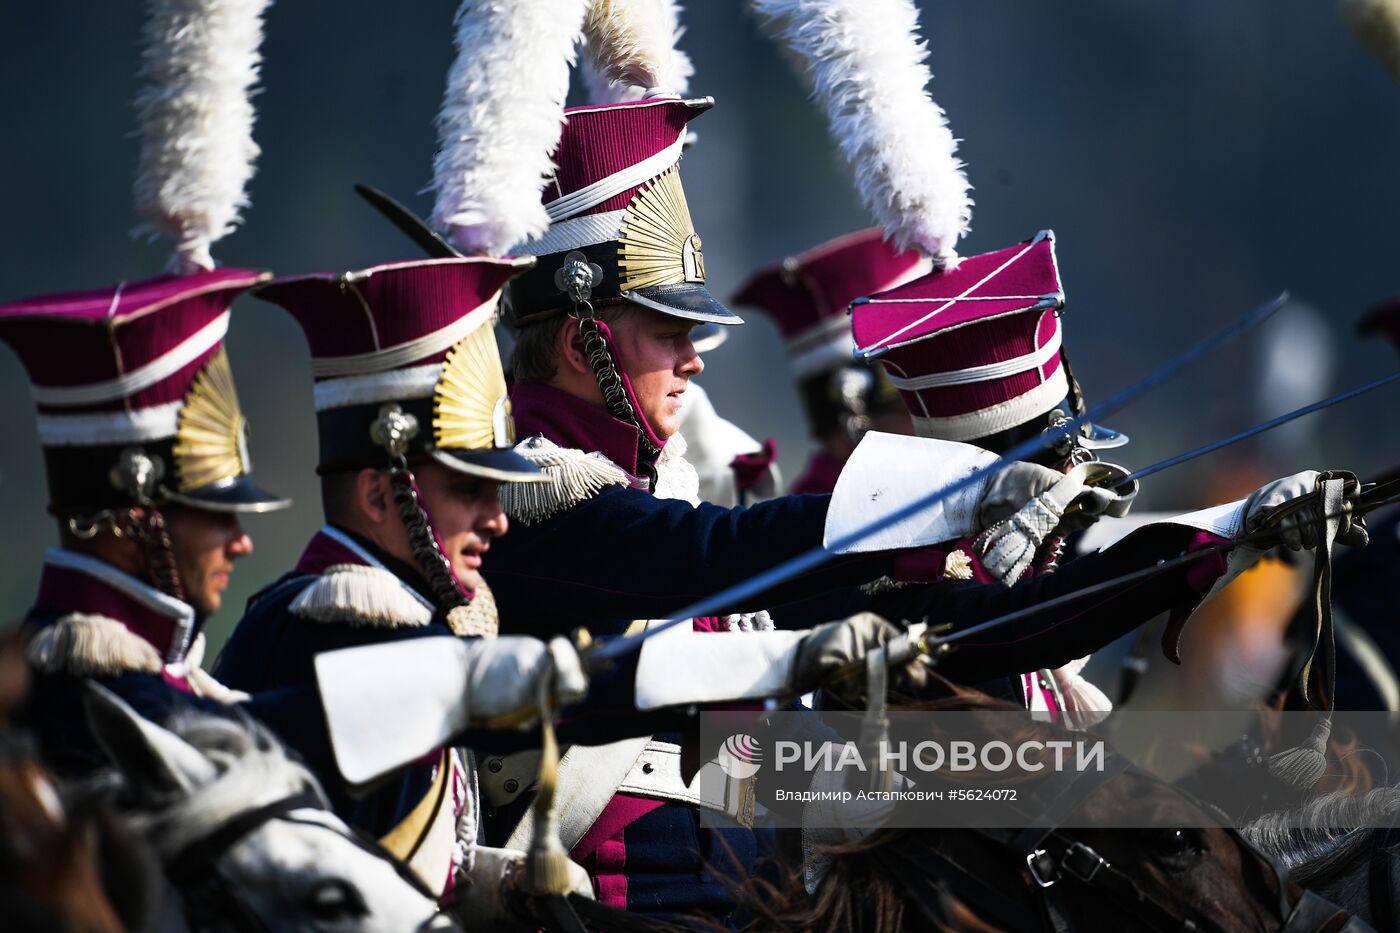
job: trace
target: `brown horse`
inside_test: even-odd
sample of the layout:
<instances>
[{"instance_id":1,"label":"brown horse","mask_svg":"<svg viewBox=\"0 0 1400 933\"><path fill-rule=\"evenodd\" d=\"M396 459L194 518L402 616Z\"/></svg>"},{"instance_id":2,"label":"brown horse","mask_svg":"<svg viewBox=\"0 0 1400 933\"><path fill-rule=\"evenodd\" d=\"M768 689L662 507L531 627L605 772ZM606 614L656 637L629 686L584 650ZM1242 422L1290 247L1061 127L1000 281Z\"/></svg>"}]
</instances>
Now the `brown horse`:
<instances>
[{"instance_id":1,"label":"brown horse","mask_svg":"<svg viewBox=\"0 0 1400 933\"><path fill-rule=\"evenodd\" d=\"M747 891L759 928L787 931L845 930L876 933L910 930L1160 930L1237 931L1365 929L1336 908L1290 883L1274 863L1233 830L1218 828L1222 816L1169 785L1111 758L1106 775L1077 781L1061 791L1061 826L1102 827L1127 812L1153 813L1156 825L1201 828L1165 829L1056 828L1046 831L955 829L887 829L823 848L830 865L814 894L808 894L802 870L789 870L780 892L751 882ZM941 699L905 703L891 709L949 711L1009 709L987 696L933 680ZM1020 718L1025 732L1003 738L1011 744L1029 738L1050 739L1054 727Z\"/></svg>"},{"instance_id":2,"label":"brown horse","mask_svg":"<svg viewBox=\"0 0 1400 933\"><path fill-rule=\"evenodd\" d=\"M115 933L144 923L153 910L152 876L148 872L149 860L98 807L64 801L35 755L33 745L24 734L9 727L12 717L28 692L28 674L21 637L13 634L0 639L0 916L6 931L42 931L65 930L77 933Z\"/></svg>"}]
</instances>

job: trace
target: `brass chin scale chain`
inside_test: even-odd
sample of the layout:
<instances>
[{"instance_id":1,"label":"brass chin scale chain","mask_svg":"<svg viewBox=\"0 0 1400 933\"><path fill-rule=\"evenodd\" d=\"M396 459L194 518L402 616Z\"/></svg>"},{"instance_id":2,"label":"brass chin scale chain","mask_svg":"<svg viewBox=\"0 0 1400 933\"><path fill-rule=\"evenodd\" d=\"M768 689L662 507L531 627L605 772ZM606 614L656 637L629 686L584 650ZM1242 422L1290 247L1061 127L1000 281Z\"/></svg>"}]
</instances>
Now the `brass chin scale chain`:
<instances>
[{"instance_id":1,"label":"brass chin scale chain","mask_svg":"<svg viewBox=\"0 0 1400 933\"><path fill-rule=\"evenodd\" d=\"M573 313L578 322L585 352L609 414L639 429L639 450L638 467L654 486L656 478L655 462L662 449L651 443L627 395L622 378L610 353L590 299L592 287L602 280L602 267L588 261L585 255L577 251L566 254L564 265L555 274L555 285L565 292L574 304Z\"/></svg>"},{"instance_id":2,"label":"brass chin scale chain","mask_svg":"<svg viewBox=\"0 0 1400 933\"><path fill-rule=\"evenodd\" d=\"M448 559L443 553L419 499L414 478L406 459L407 446L420 429L417 417L403 411L400 405L390 403L381 407L370 431L372 439L389 453L391 464L387 471L395 503L406 531L416 562L424 574L439 609L445 613L470 602L455 579Z\"/></svg>"}]
</instances>

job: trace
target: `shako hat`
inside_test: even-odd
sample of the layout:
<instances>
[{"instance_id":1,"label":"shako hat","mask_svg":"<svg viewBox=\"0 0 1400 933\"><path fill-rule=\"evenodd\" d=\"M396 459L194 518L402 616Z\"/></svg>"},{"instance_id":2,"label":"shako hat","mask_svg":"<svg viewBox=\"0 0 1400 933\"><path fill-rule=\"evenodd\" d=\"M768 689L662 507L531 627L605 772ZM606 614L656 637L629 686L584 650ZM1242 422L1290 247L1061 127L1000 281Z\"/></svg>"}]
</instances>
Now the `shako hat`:
<instances>
[{"instance_id":1,"label":"shako hat","mask_svg":"<svg viewBox=\"0 0 1400 933\"><path fill-rule=\"evenodd\" d=\"M545 186L542 199L551 225L541 237L518 246L516 251L538 257L537 265L510 285L511 323L520 327L575 309L567 266L589 270L588 301L620 297L672 316L700 322L739 324L743 321L707 291L702 239L695 231L680 178L679 163L689 121L714 105L711 98L689 99L666 97L607 105L570 108L553 158L557 168L553 181Z\"/></svg>"},{"instance_id":2,"label":"shako hat","mask_svg":"<svg viewBox=\"0 0 1400 933\"><path fill-rule=\"evenodd\" d=\"M266 274L242 269L219 269L121 284L99 290L49 295L0 305L0 338L17 352L28 375L38 415L38 436L43 447L52 512L64 517L93 516L106 511L166 500L217 511L258 512L287 506L289 501L261 490L252 480L245 419L239 405L223 340L228 328L231 302Z\"/></svg>"},{"instance_id":3,"label":"shako hat","mask_svg":"<svg viewBox=\"0 0 1400 933\"><path fill-rule=\"evenodd\" d=\"M322 473L383 466L389 456L409 461L430 458L458 471L500 482L543 481L547 477L513 450L515 431L493 324L502 287L534 260L464 257L395 262L341 274L321 274L279 278L257 289L256 296L286 308L301 326L310 347Z\"/></svg>"},{"instance_id":4,"label":"shako hat","mask_svg":"<svg viewBox=\"0 0 1400 933\"><path fill-rule=\"evenodd\" d=\"M900 397L885 377L882 368L855 360L848 305L854 298L883 291L931 271L934 261L917 249L898 249L886 240L883 228L875 227L841 236L754 272L740 287L733 300L735 304L757 307L773 320L782 336L812 435L821 437L834 427L843 427L855 441L871 426L871 414L901 410Z\"/></svg>"},{"instance_id":5,"label":"shako hat","mask_svg":"<svg viewBox=\"0 0 1400 933\"><path fill-rule=\"evenodd\" d=\"M1062 347L1062 311L1065 305L1052 231L1045 231L1013 247L962 259L955 268L937 271L902 286L854 301L851 311L857 358L880 361L913 417L915 432L922 436L985 443L990 439L1013 442L1084 413L1084 403ZM1074 440L1078 446L1091 449L1119 446L1127 441L1126 435L1088 424Z\"/></svg>"},{"instance_id":6,"label":"shako hat","mask_svg":"<svg viewBox=\"0 0 1400 933\"><path fill-rule=\"evenodd\" d=\"M887 290L930 272L934 262L916 249L898 250L886 240L883 229L875 227L842 236L758 270L740 285L732 301L736 304L758 308L774 321L783 339L789 361L798 379L851 363L855 347L847 308L853 299Z\"/></svg>"}]
</instances>

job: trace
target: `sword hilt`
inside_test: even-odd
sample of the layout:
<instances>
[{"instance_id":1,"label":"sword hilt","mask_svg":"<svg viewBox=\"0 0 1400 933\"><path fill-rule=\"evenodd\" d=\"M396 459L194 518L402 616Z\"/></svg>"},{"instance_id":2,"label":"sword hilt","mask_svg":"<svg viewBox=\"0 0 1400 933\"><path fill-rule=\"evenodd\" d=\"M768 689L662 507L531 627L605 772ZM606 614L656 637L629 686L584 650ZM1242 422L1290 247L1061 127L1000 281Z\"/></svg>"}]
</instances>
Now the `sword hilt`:
<instances>
[{"instance_id":1,"label":"sword hilt","mask_svg":"<svg viewBox=\"0 0 1400 933\"><path fill-rule=\"evenodd\" d=\"M1118 498L1100 517L1124 517L1129 511L1139 491L1139 481L1130 477L1130 471L1124 467L1103 461L1092 460L1076 465L1070 472L1080 471L1086 486L1109 489L1117 494ZM1065 510L1063 519L1069 519L1084 512L1084 505L1077 499Z\"/></svg>"}]
</instances>

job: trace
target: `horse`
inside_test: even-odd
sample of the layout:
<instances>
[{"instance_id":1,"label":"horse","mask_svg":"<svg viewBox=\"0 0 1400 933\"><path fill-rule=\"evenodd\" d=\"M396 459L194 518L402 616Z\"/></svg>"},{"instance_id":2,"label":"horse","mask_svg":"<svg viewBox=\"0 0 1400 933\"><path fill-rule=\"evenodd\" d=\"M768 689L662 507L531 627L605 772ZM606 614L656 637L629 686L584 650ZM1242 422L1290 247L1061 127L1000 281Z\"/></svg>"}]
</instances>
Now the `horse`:
<instances>
[{"instance_id":1,"label":"horse","mask_svg":"<svg viewBox=\"0 0 1400 933\"><path fill-rule=\"evenodd\" d=\"M123 832L89 795L73 795L57 785L40 762L30 736L10 726L11 718L27 695L29 679L21 636L12 634L0 640L0 913L7 931L67 930L76 933L112 933L145 927L158 910L158 869L138 842Z\"/></svg>"},{"instance_id":2,"label":"horse","mask_svg":"<svg viewBox=\"0 0 1400 933\"><path fill-rule=\"evenodd\" d=\"M246 930L433 931L458 929L417 877L373 841L356 833L329 811L322 790L309 771L289 757L270 733L246 716L209 714L192 710L177 712L164 727L143 718L112 693L93 683L85 702L92 730L120 773L123 816L152 846L179 896L183 912L177 922L200 931Z\"/></svg>"},{"instance_id":3,"label":"horse","mask_svg":"<svg viewBox=\"0 0 1400 933\"><path fill-rule=\"evenodd\" d=\"M1400 833L1395 826L1400 817L1400 787L1384 786L1360 795L1333 793L1321 795L1297 810L1270 813L1249 823L1241 830L1252 843L1281 860L1295 881L1344 907L1379 930L1394 930L1400 922Z\"/></svg>"},{"instance_id":4,"label":"horse","mask_svg":"<svg viewBox=\"0 0 1400 933\"><path fill-rule=\"evenodd\" d=\"M1333 905L1289 880L1283 868L1239 833L1222 827L1223 815L1173 786L1131 766L1110 751L1105 772L1086 772L1050 793L1059 797L1049 830L934 829L886 829L818 847L826 875L809 894L803 867L787 866L780 887L748 881L746 900L762 928L794 933L835 928L872 933L912 930L1117 930L1282 931L1365 929ZM928 683L944 695L935 700L904 699L889 709L930 711L1011 710L1006 704L931 675ZM1022 735L1000 737L1014 745L1026 738L1064 738L1049 724L1020 719ZM1125 813L1151 814L1164 829L1105 829Z\"/></svg>"}]
</instances>

